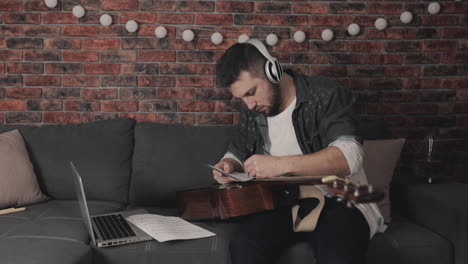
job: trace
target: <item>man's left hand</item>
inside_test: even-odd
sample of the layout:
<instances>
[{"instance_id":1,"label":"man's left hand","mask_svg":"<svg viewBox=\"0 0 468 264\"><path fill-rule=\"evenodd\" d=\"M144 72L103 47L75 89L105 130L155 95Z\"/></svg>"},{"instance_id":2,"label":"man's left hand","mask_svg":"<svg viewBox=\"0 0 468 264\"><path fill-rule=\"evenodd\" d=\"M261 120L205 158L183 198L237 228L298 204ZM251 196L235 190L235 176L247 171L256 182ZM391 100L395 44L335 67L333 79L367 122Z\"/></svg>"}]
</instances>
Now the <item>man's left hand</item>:
<instances>
[{"instance_id":1,"label":"man's left hand","mask_svg":"<svg viewBox=\"0 0 468 264\"><path fill-rule=\"evenodd\" d=\"M253 155L244 162L244 168L246 173L253 177L258 178L270 178L279 176L283 174L281 170L281 157L272 156L266 155Z\"/></svg>"}]
</instances>

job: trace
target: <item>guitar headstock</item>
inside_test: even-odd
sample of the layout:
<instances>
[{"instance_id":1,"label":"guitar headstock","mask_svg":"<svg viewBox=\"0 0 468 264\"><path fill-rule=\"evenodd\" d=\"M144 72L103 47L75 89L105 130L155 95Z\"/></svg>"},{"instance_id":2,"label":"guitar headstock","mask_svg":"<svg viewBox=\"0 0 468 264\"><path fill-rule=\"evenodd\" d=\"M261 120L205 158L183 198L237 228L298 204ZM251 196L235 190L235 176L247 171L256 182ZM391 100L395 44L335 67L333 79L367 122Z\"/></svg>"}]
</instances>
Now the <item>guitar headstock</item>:
<instances>
[{"instance_id":1,"label":"guitar headstock","mask_svg":"<svg viewBox=\"0 0 468 264\"><path fill-rule=\"evenodd\" d=\"M378 189L373 188L373 186L368 184L362 185L356 184L348 179L343 179L336 176L330 176L322 178L322 183L328 186L329 190L334 194L332 195L336 197L340 200L343 200L349 207L353 204L364 203L369 203L378 202L382 200L385 195L383 191Z\"/></svg>"}]
</instances>

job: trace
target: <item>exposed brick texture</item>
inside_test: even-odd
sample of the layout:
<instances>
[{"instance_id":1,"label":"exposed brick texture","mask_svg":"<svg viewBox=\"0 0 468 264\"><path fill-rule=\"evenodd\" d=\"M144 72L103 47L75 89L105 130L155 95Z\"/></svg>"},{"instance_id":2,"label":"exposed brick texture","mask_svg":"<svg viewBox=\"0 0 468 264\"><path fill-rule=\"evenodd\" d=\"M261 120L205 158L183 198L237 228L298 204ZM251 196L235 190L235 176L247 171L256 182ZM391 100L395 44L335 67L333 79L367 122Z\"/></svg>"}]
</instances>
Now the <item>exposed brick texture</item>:
<instances>
[{"instance_id":1,"label":"exposed brick texture","mask_svg":"<svg viewBox=\"0 0 468 264\"><path fill-rule=\"evenodd\" d=\"M428 2L410 0L356 1L183 1L117 0L83 1L88 9L85 17L78 19L72 15L71 10L75 4L64 1L55 8L47 8L42 0L2 0L0 6L0 123L11 124L76 123L123 117L133 118L138 121L193 125L230 125L238 123L241 101L234 99L228 89L216 88L215 63L225 49L237 42L238 35L244 34L264 40L269 33L276 33L279 38L278 45L269 48L284 66L312 75L322 75L332 78L351 90L356 100L356 112L361 119L382 120L387 124L391 136L408 138L398 170L405 172L411 171L411 162L424 156L424 139L429 133L437 137L435 155L453 169L442 176L468 179L465 172L468 147L468 3L464 1L441 1L441 12L431 16L427 11ZM110 12L114 23L109 27L102 27L99 22L100 13ZM166 24L168 32L166 39L157 39L154 35L155 27ZM412 11L415 19L409 24L403 24L398 18L404 10ZM361 27L360 35L352 37L345 31L350 23L358 23ZM125 22L136 19L140 27L136 34L125 31ZM321 33L326 27L334 30L335 38L329 42L321 41ZM379 16L387 19L389 27L382 31L375 29L374 22ZM193 42L184 42L181 37L184 29L192 29L196 36ZM225 36L221 45L211 44L210 37L217 30ZM296 30L303 30L307 36L306 42L296 43L292 37Z\"/></svg>"}]
</instances>

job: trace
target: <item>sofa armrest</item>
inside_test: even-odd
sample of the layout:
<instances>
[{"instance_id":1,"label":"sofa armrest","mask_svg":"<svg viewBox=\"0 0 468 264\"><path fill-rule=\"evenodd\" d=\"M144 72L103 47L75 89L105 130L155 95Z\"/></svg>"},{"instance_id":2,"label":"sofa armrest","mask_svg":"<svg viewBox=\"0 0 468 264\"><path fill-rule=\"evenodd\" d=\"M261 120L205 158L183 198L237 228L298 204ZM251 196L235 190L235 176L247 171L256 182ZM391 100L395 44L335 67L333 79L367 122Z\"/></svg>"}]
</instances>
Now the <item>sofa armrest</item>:
<instances>
[{"instance_id":1,"label":"sofa armrest","mask_svg":"<svg viewBox=\"0 0 468 264\"><path fill-rule=\"evenodd\" d=\"M454 264L463 264L468 263L468 229L468 185L464 184L451 182L452 183L426 184L413 184L407 187L407 209L408 217L415 222L435 232L444 237L452 243L454 248Z\"/></svg>"}]
</instances>

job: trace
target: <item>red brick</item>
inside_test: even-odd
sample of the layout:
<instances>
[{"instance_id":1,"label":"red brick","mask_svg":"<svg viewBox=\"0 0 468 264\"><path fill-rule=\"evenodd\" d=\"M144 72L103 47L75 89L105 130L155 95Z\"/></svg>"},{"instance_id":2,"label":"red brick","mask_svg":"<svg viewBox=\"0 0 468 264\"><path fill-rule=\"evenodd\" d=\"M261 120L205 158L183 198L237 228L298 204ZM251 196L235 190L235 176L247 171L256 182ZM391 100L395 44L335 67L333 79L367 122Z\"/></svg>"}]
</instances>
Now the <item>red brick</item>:
<instances>
[{"instance_id":1,"label":"red brick","mask_svg":"<svg viewBox=\"0 0 468 264\"><path fill-rule=\"evenodd\" d=\"M23 124L40 123L42 120L42 113L38 112L7 112L6 115L5 122L9 124ZM1 116L0 119L1 121Z\"/></svg>"},{"instance_id":2,"label":"red brick","mask_svg":"<svg viewBox=\"0 0 468 264\"><path fill-rule=\"evenodd\" d=\"M84 69L84 73L89 74L119 74L120 72L120 64L108 64L100 63L98 64L86 64Z\"/></svg>"},{"instance_id":3,"label":"red brick","mask_svg":"<svg viewBox=\"0 0 468 264\"><path fill-rule=\"evenodd\" d=\"M25 26L24 27L24 35L27 36L31 36L50 37L55 37L60 36L60 26L55 26L35 25L27 25Z\"/></svg>"},{"instance_id":4,"label":"red brick","mask_svg":"<svg viewBox=\"0 0 468 264\"><path fill-rule=\"evenodd\" d=\"M131 63L129 64L122 64L121 67L121 73L124 74L148 74L153 75L158 74L159 70L159 64L155 63Z\"/></svg>"},{"instance_id":5,"label":"red brick","mask_svg":"<svg viewBox=\"0 0 468 264\"><path fill-rule=\"evenodd\" d=\"M156 99L157 97L157 88L121 88L120 91L120 99L129 100L150 99Z\"/></svg>"},{"instance_id":6,"label":"red brick","mask_svg":"<svg viewBox=\"0 0 468 264\"><path fill-rule=\"evenodd\" d=\"M440 62L440 54L438 53L410 53L405 56L405 64L439 64Z\"/></svg>"},{"instance_id":7,"label":"red brick","mask_svg":"<svg viewBox=\"0 0 468 264\"><path fill-rule=\"evenodd\" d=\"M160 66L160 74L167 75L192 75L197 73L197 66L196 64L178 63L161 63Z\"/></svg>"},{"instance_id":8,"label":"red brick","mask_svg":"<svg viewBox=\"0 0 468 264\"><path fill-rule=\"evenodd\" d=\"M44 65L41 63L8 63L7 65L7 69L8 73L22 73L37 74L44 73Z\"/></svg>"},{"instance_id":9,"label":"red brick","mask_svg":"<svg viewBox=\"0 0 468 264\"><path fill-rule=\"evenodd\" d=\"M293 6L293 13L297 13L316 14L328 14L329 12L329 5L326 3L294 3Z\"/></svg>"},{"instance_id":10,"label":"red brick","mask_svg":"<svg viewBox=\"0 0 468 264\"><path fill-rule=\"evenodd\" d=\"M20 50L2 50L2 52L0 52L0 60L3 61L18 61L22 60L22 51Z\"/></svg>"},{"instance_id":11,"label":"red brick","mask_svg":"<svg viewBox=\"0 0 468 264\"><path fill-rule=\"evenodd\" d=\"M75 17L72 12L44 12L42 15L42 20L44 24L76 24L80 22L79 18Z\"/></svg>"},{"instance_id":12,"label":"red brick","mask_svg":"<svg viewBox=\"0 0 468 264\"><path fill-rule=\"evenodd\" d=\"M70 87L95 87L99 86L99 76L76 75L64 75L62 78L63 86Z\"/></svg>"},{"instance_id":13,"label":"red brick","mask_svg":"<svg viewBox=\"0 0 468 264\"><path fill-rule=\"evenodd\" d=\"M120 13L120 15L118 19L119 24L126 24L129 20L133 20L137 22L139 24L151 24L156 23L156 19L157 15L156 13L152 13L132 12L123 12L125 13ZM125 1L127 0L123 0L121 1Z\"/></svg>"},{"instance_id":14,"label":"red brick","mask_svg":"<svg viewBox=\"0 0 468 264\"><path fill-rule=\"evenodd\" d=\"M135 120L138 122L157 122L158 120L158 114L152 113L120 113L120 118L130 118Z\"/></svg>"},{"instance_id":15,"label":"red brick","mask_svg":"<svg viewBox=\"0 0 468 264\"><path fill-rule=\"evenodd\" d=\"M1 74L5 73L5 64L1 63L0 66L0 73L3 73Z\"/></svg>"},{"instance_id":16,"label":"red brick","mask_svg":"<svg viewBox=\"0 0 468 264\"><path fill-rule=\"evenodd\" d=\"M276 16L272 16L272 20L271 24L273 25L290 26L305 26L309 24L309 18L308 16L290 15L274 15Z\"/></svg>"},{"instance_id":17,"label":"red brick","mask_svg":"<svg viewBox=\"0 0 468 264\"><path fill-rule=\"evenodd\" d=\"M465 16L468 12L468 6L466 2L446 2L440 5L442 6L441 10L441 14L465 14Z\"/></svg>"},{"instance_id":18,"label":"red brick","mask_svg":"<svg viewBox=\"0 0 468 264\"><path fill-rule=\"evenodd\" d=\"M354 66L355 65L351 65L347 67L347 75L350 76L360 76L365 77L370 76L375 77L380 76L384 76L385 72L385 67L383 66L364 66L360 65Z\"/></svg>"},{"instance_id":19,"label":"red brick","mask_svg":"<svg viewBox=\"0 0 468 264\"><path fill-rule=\"evenodd\" d=\"M197 67L197 73L200 75L214 75L215 73L215 64L198 64Z\"/></svg>"},{"instance_id":20,"label":"red brick","mask_svg":"<svg viewBox=\"0 0 468 264\"><path fill-rule=\"evenodd\" d=\"M51 74L79 74L83 72L83 65L78 63L50 63L46 64L46 73Z\"/></svg>"},{"instance_id":21,"label":"red brick","mask_svg":"<svg viewBox=\"0 0 468 264\"><path fill-rule=\"evenodd\" d=\"M239 112L241 108L241 102L239 101L216 101L215 104L215 112Z\"/></svg>"},{"instance_id":22,"label":"red brick","mask_svg":"<svg viewBox=\"0 0 468 264\"><path fill-rule=\"evenodd\" d=\"M91 62L95 62L99 61L99 52L97 51L77 51L71 50L69 51L65 50L67 51L63 51L63 60L66 61L80 61Z\"/></svg>"},{"instance_id":23,"label":"red brick","mask_svg":"<svg viewBox=\"0 0 468 264\"><path fill-rule=\"evenodd\" d=\"M447 64L454 63L467 63L468 61L468 53L448 53L450 54L443 55L441 61L443 63L449 63Z\"/></svg>"},{"instance_id":24,"label":"red brick","mask_svg":"<svg viewBox=\"0 0 468 264\"><path fill-rule=\"evenodd\" d=\"M174 22L175 21L177 21L177 24L193 24L194 22L194 15L192 14L172 13L160 13L158 17L158 23L165 24L170 24Z\"/></svg>"},{"instance_id":25,"label":"red brick","mask_svg":"<svg viewBox=\"0 0 468 264\"><path fill-rule=\"evenodd\" d=\"M0 124L3 124L4 122L4 113L0 113Z\"/></svg>"},{"instance_id":26,"label":"red brick","mask_svg":"<svg viewBox=\"0 0 468 264\"><path fill-rule=\"evenodd\" d=\"M348 45L350 51L355 52L383 52L385 47L384 46L384 42L370 41L350 41Z\"/></svg>"},{"instance_id":27,"label":"red brick","mask_svg":"<svg viewBox=\"0 0 468 264\"><path fill-rule=\"evenodd\" d=\"M6 49L6 40L4 38L0 38L0 48L4 49L5 47Z\"/></svg>"},{"instance_id":28,"label":"red brick","mask_svg":"<svg viewBox=\"0 0 468 264\"><path fill-rule=\"evenodd\" d=\"M215 56L214 52L210 51L180 51L178 52L177 53L177 61L180 62L214 62L215 60Z\"/></svg>"},{"instance_id":29,"label":"red brick","mask_svg":"<svg viewBox=\"0 0 468 264\"><path fill-rule=\"evenodd\" d=\"M195 17L195 24L206 25L232 25L233 21L233 16L229 14L196 14Z\"/></svg>"},{"instance_id":30,"label":"red brick","mask_svg":"<svg viewBox=\"0 0 468 264\"><path fill-rule=\"evenodd\" d=\"M140 76L138 81L138 85L144 87L160 87L175 86L175 79L174 77L156 76Z\"/></svg>"},{"instance_id":31,"label":"red brick","mask_svg":"<svg viewBox=\"0 0 468 264\"><path fill-rule=\"evenodd\" d=\"M109 49L119 49L120 47L120 39L113 39L108 38L104 39L85 39L83 43L83 48L86 49L94 49L98 50Z\"/></svg>"},{"instance_id":32,"label":"red brick","mask_svg":"<svg viewBox=\"0 0 468 264\"><path fill-rule=\"evenodd\" d=\"M138 0L102 0L102 8L103 10L122 11L134 11L138 10L139 5L138 4Z\"/></svg>"},{"instance_id":33,"label":"red brick","mask_svg":"<svg viewBox=\"0 0 468 264\"><path fill-rule=\"evenodd\" d=\"M82 122L86 123L88 122L92 122L100 120L116 119L119 117L119 113L92 113L84 112L86 113L82 113Z\"/></svg>"},{"instance_id":34,"label":"red brick","mask_svg":"<svg viewBox=\"0 0 468 264\"><path fill-rule=\"evenodd\" d=\"M191 100L195 99L195 93L194 89L168 88L160 88L159 90L158 88L158 93L157 97L160 99L183 100Z\"/></svg>"},{"instance_id":35,"label":"red brick","mask_svg":"<svg viewBox=\"0 0 468 264\"><path fill-rule=\"evenodd\" d=\"M82 47L81 43L81 39L73 38L48 38L46 39L45 40L45 49L61 49L59 50L66 49L81 49Z\"/></svg>"},{"instance_id":36,"label":"red brick","mask_svg":"<svg viewBox=\"0 0 468 264\"><path fill-rule=\"evenodd\" d=\"M178 2L178 11L185 12L211 12L215 11L215 3L212 1L192 1L188 0L190 1L182 1Z\"/></svg>"},{"instance_id":37,"label":"red brick","mask_svg":"<svg viewBox=\"0 0 468 264\"><path fill-rule=\"evenodd\" d=\"M421 16L421 24L424 26L457 26L458 24L458 17L454 16Z\"/></svg>"},{"instance_id":38,"label":"red brick","mask_svg":"<svg viewBox=\"0 0 468 264\"><path fill-rule=\"evenodd\" d=\"M100 103L97 101L92 101L73 100L69 101L65 101L64 103L65 111L71 111L88 112L92 112L99 111L100 109Z\"/></svg>"},{"instance_id":39,"label":"red brick","mask_svg":"<svg viewBox=\"0 0 468 264\"><path fill-rule=\"evenodd\" d=\"M115 112L115 111L120 112L134 112L138 111L138 102L136 101L103 101L101 107L102 107L102 111Z\"/></svg>"},{"instance_id":40,"label":"red brick","mask_svg":"<svg viewBox=\"0 0 468 264\"><path fill-rule=\"evenodd\" d=\"M91 100L106 100L117 99L119 95L118 89L81 89L81 97L82 99Z\"/></svg>"},{"instance_id":41,"label":"red brick","mask_svg":"<svg viewBox=\"0 0 468 264\"><path fill-rule=\"evenodd\" d=\"M212 40L204 39L199 39L197 42L197 46L199 50L222 50L224 51L231 46L237 42L236 40L228 39L224 39L222 43L218 45L213 44L211 41Z\"/></svg>"},{"instance_id":42,"label":"red brick","mask_svg":"<svg viewBox=\"0 0 468 264\"><path fill-rule=\"evenodd\" d=\"M172 124L178 124L191 125L195 124L195 115L193 114L165 113L158 115L158 121L159 123Z\"/></svg>"},{"instance_id":43,"label":"red brick","mask_svg":"<svg viewBox=\"0 0 468 264\"><path fill-rule=\"evenodd\" d=\"M463 27L465 28L444 28L443 30L442 37L445 38L458 38L462 39L467 37L465 36L468 36L468 27Z\"/></svg>"},{"instance_id":44,"label":"red brick","mask_svg":"<svg viewBox=\"0 0 468 264\"><path fill-rule=\"evenodd\" d=\"M233 115L231 114L227 114L210 113L206 114L197 114L196 117L196 123L202 125L207 125L222 124L229 125L233 123Z\"/></svg>"},{"instance_id":45,"label":"red brick","mask_svg":"<svg viewBox=\"0 0 468 264\"><path fill-rule=\"evenodd\" d=\"M104 62L123 62L136 61L137 59L137 51L133 51L127 50L128 51L115 50L112 50L108 51L101 51L101 61Z\"/></svg>"},{"instance_id":46,"label":"red brick","mask_svg":"<svg viewBox=\"0 0 468 264\"><path fill-rule=\"evenodd\" d=\"M293 40L282 40L274 47L274 51L309 51L309 42L307 41L305 41L301 43L299 43Z\"/></svg>"},{"instance_id":47,"label":"red brick","mask_svg":"<svg viewBox=\"0 0 468 264\"><path fill-rule=\"evenodd\" d=\"M214 105L215 105L213 101L179 101L178 104L178 111L181 112L213 112L214 110Z\"/></svg>"},{"instance_id":48,"label":"red brick","mask_svg":"<svg viewBox=\"0 0 468 264\"><path fill-rule=\"evenodd\" d=\"M0 111L22 111L26 110L26 101L24 100L0 100Z\"/></svg>"},{"instance_id":49,"label":"red brick","mask_svg":"<svg viewBox=\"0 0 468 264\"><path fill-rule=\"evenodd\" d=\"M177 8L177 2L170 0L157 1L151 0L141 0L140 3L140 10L153 11L175 11Z\"/></svg>"},{"instance_id":50,"label":"red brick","mask_svg":"<svg viewBox=\"0 0 468 264\"><path fill-rule=\"evenodd\" d=\"M51 51L47 50L28 50L24 51L24 56L26 61L60 61L61 59L61 52L57 50Z\"/></svg>"},{"instance_id":51,"label":"red brick","mask_svg":"<svg viewBox=\"0 0 468 264\"><path fill-rule=\"evenodd\" d=\"M452 51L456 49L457 45L457 41L455 40L425 40L423 43L423 51Z\"/></svg>"},{"instance_id":52,"label":"red brick","mask_svg":"<svg viewBox=\"0 0 468 264\"><path fill-rule=\"evenodd\" d=\"M50 99L75 99L80 97L80 92L81 88L50 88L46 87L48 88L43 88L43 98Z\"/></svg>"},{"instance_id":53,"label":"red brick","mask_svg":"<svg viewBox=\"0 0 468 264\"><path fill-rule=\"evenodd\" d=\"M139 55L140 61L175 61L176 59L176 52L174 51L139 51Z\"/></svg>"},{"instance_id":54,"label":"red brick","mask_svg":"<svg viewBox=\"0 0 468 264\"><path fill-rule=\"evenodd\" d=\"M37 13L7 13L3 15L3 20L5 24L40 24L41 18L41 14Z\"/></svg>"},{"instance_id":55,"label":"red brick","mask_svg":"<svg viewBox=\"0 0 468 264\"><path fill-rule=\"evenodd\" d=\"M1 12L10 11L22 11L23 9L23 1L19 0L3 0L1 5L0 6L0 10Z\"/></svg>"},{"instance_id":56,"label":"red brick","mask_svg":"<svg viewBox=\"0 0 468 264\"><path fill-rule=\"evenodd\" d=\"M99 27L97 26L91 26L71 25L64 25L62 30L63 30L62 36L91 36L89 37L95 36L99 36Z\"/></svg>"},{"instance_id":57,"label":"red brick","mask_svg":"<svg viewBox=\"0 0 468 264\"><path fill-rule=\"evenodd\" d=\"M403 60L401 55L399 54L368 54L368 63L371 64L387 64L385 65L392 64L401 64Z\"/></svg>"},{"instance_id":58,"label":"red brick","mask_svg":"<svg viewBox=\"0 0 468 264\"><path fill-rule=\"evenodd\" d=\"M177 108L177 103L174 101L148 101L144 100L146 101L140 101L139 104L139 108L140 112L176 112Z\"/></svg>"},{"instance_id":59,"label":"red brick","mask_svg":"<svg viewBox=\"0 0 468 264\"><path fill-rule=\"evenodd\" d=\"M419 66L387 66L385 70L385 75L389 77L396 77L405 76L416 77L421 75L421 67Z\"/></svg>"},{"instance_id":60,"label":"red brick","mask_svg":"<svg viewBox=\"0 0 468 264\"><path fill-rule=\"evenodd\" d=\"M8 75L2 74L4 75L0 75L0 87L3 86L21 86L23 82L23 76L21 75Z\"/></svg>"},{"instance_id":61,"label":"red brick","mask_svg":"<svg viewBox=\"0 0 468 264\"><path fill-rule=\"evenodd\" d=\"M63 109L63 101L61 100L28 100L27 105L27 109L30 111L62 111Z\"/></svg>"},{"instance_id":62,"label":"red brick","mask_svg":"<svg viewBox=\"0 0 468 264\"><path fill-rule=\"evenodd\" d=\"M233 97L229 89L223 88L197 88L196 91L196 99L199 100L232 100Z\"/></svg>"},{"instance_id":63,"label":"red brick","mask_svg":"<svg viewBox=\"0 0 468 264\"><path fill-rule=\"evenodd\" d=\"M121 41L122 45L122 49L155 49L158 47L158 43L156 39L142 38L123 38Z\"/></svg>"},{"instance_id":64,"label":"red brick","mask_svg":"<svg viewBox=\"0 0 468 264\"><path fill-rule=\"evenodd\" d=\"M404 82L404 86L403 84L404 89L440 89L440 79L429 78L423 79L425 78L418 78L416 79L405 79Z\"/></svg>"},{"instance_id":65,"label":"red brick","mask_svg":"<svg viewBox=\"0 0 468 264\"><path fill-rule=\"evenodd\" d=\"M295 64L328 64L329 62L329 58L330 57L325 54L321 53L297 53L299 54L294 54L292 58L292 62Z\"/></svg>"},{"instance_id":66,"label":"red brick","mask_svg":"<svg viewBox=\"0 0 468 264\"><path fill-rule=\"evenodd\" d=\"M367 3L367 10L368 14L389 14L400 15L402 12L403 8L403 4L399 3Z\"/></svg>"},{"instance_id":67,"label":"red brick","mask_svg":"<svg viewBox=\"0 0 468 264\"><path fill-rule=\"evenodd\" d=\"M468 89L468 78L444 78L446 79L442 79L442 81L441 88L450 89Z\"/></svg>"},{"instance_id":68,"label":"red brick","mask_svg":"<svg viewBox=\"0 0 468 264\"><path fill-rule=\"evenodd\" d=\"M212 76L199 76L185 77L180 76L182 77L178 77L178 86L185 87L211 87L214 85L214 81Z\"/></svg>"},{"instance_id":69,"label":"red brick","mask_svg":"<svg viewBox=\"0 0 468 264\"><path fill-rule=\"evenodd\" d=\"M310 74L313 75L320 75L325 76L332 77L339 76L337 77L345 76L346 74L346 67L344 66L311 66L310 70Z\"/></svg>"},{"instance_id":70,"label":"red brick","mask_svg":"<svg viewBox=\"0 0 468 264\"><path fill-rule=\"evenodd\" d=\"M6 97L8 98L21 99L36 98L40 98L42 95L42 89L38 88L26 88L16 87L14 88L6 88Z\"/></svg>"},{"instance_id":71,"label":"red brick","mask_svg":"<svg viewBox=\"0 0 468 264\"><path fill-rule=\"evenodd\" d=\"M256 14L237 14L235 15L234 16L234 24L237 25L270 25L271 23L271 17L270 15Z\"/></svg>"},{"instance_id":72,"label":"red brick","mask_svg":"<svg viewBox=\"0 0 468 264\"><path fill-rule=\"evenodd\" d=\"M25 84L28 86L60 86L61 84L61 77L59 76L39 75L27 75L23 78L25 78Z\"/></svg>"},{"instance_id":73,"label":"red brick","mask_svg":"<svg viewBox=\"0 0 468 264\"><path fill-rule=\"evenodd\" d=\"M254 3L250 2L234 1L217 1L216 6L217 6L217 10L218 12L239 13L250 13L253 11L254 7Z\"/></svg>"},{"instance_id":74,"label":"red brick","mask_svg":"<svg viewBox=\"0 0 468 264\"><path fill-rule=\"evenodd\" d=\"M414 91L389 91L383 93L383 97L382 98L384 103L393 103L416 102L419 97L419 96L418 92Z\"/></svg>"},{"instance_id":75,"label":"red brick","mask_svg":"<svg viewBox=\"0 0 468 264\"><path fill-rule=\"evenodd\" d=\"M317 16L312 16L310 20L310 25L315 26L337 26L348 25L352 22L353 18L353 17L349 16L335 15L315 15Z\"/></svg>"},{"instance_id":76,"label":"red brick","mask_svg":"<svg viewBox=\"0 0 468 264\"><path fill-rule=\"evenodd\" d=\"M81 123L81 115L80 113L72 112L45 112L44 115L44 123Z\"/></svg>"},{"instance_id":77,"label":"red brick","mask_svg":"<svg viewBox=\"0 0 468 264\"><path fill-rule=\"evenodd\" d=\"M258 13L278 14L279 13L291 13L291 4L289 3L279 3L259 2L261 3L257 2L255 4L255 12Z\"/></svg>"},{"instance_id":78,"label":"red brick","mask_svg":"<svg viewBox=\"0 0 468 264\"><path fill-rule=\"evenodd\" d=\"M45 1L36 0L33 0L29 1L24 1L25 9L25 11L48 11L46 12L55 11L60 11L61 4L57 5L58 6L54 8L50 8L45 5Z\"/></svg>"},{"instance_id":79,"label":"red brick","mask_svg":"<svg viewBox=\"0 0 468 264\"><path fill-rule=\"evenodd\" d=\"M23 26L11 25L0 25L0 36L6 36L10 37L15 36L22 36L23 34ZM9 44L8 46L10 46Z\"/></svg>"}]
</instances>

